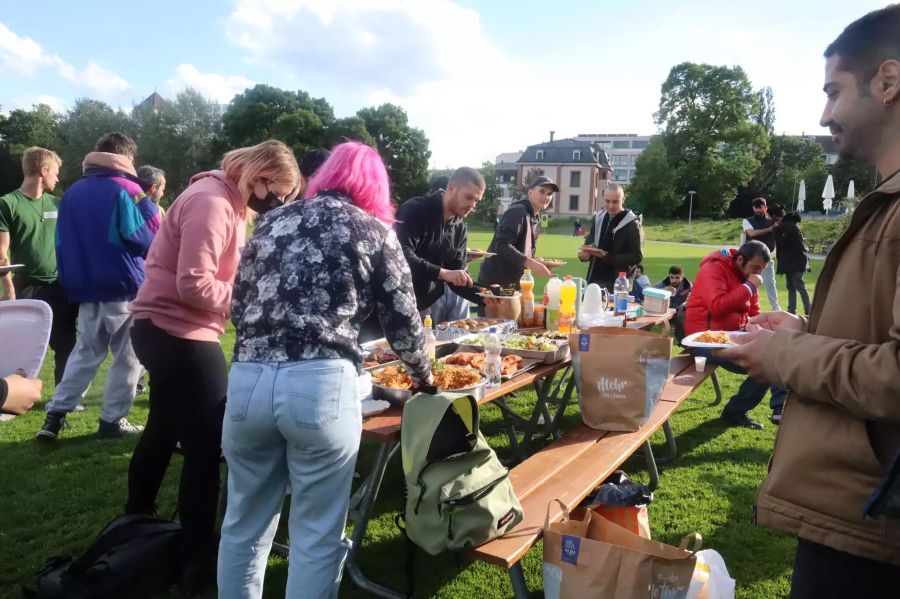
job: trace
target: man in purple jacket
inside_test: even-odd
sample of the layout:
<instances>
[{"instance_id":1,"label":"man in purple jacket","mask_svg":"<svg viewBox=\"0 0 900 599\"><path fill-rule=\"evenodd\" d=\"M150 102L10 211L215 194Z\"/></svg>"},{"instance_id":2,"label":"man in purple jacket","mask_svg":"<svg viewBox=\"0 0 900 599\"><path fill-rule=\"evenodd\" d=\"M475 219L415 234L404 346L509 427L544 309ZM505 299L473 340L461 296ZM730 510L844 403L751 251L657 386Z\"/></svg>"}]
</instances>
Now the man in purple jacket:
<instances>
[{"instance_id":1,"label":"man in purple jacket","mask_svg":"<svg viewBox=\"0 0 900 599\"><path fill-rule=\"evenodd\" d=\"M38 439L51 440L56 439L68 413L73 411L92 381L108 352L112 352L113 360L107 374L99 425L99 435L106 438L141 432L143 427L132 425L125 418L131 407L141 369L132 347L130 335L132 316L128 306L144 279L144 260L160 223L157 205L145 193L133 167L136 143L121 133L111 133L101 137L83 162L84 176L67 190L61 199L57 227L56 247L60 282L70 301L79 304L78 330L79 338L47 410L44 425L37 434Z\"/></svg>"}]
</instances>

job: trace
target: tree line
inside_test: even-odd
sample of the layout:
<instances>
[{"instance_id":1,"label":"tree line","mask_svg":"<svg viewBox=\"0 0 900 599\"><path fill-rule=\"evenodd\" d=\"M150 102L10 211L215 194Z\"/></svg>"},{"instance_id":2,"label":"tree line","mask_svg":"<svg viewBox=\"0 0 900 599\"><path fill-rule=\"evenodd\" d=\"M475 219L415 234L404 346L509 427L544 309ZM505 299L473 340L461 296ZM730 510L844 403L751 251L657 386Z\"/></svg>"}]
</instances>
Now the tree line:
<instances>
[{"instance_id":1,"label":"tree line","mask_svg":"<svg viewBox=\"0 0 900 599\"><path fill-rule=\"evenodd\" d=\"M328 148L348 140L361 141L378 149L391 177L393 195L399 201L426 192L428 179L429 141L422 130L410 126L405 110L391 103L362 109L352 116L338 119L327 99L311 97L306 91L291 91L261 84L238 94L224 107L203 97L198 91L189 88L177 94L176 98L159 104L143 103L126 112L94 99L78 99L70 110L60 115L45 104L11 111L7 117L0 114L0 194L14 190L21 182L21 154L29 146L42 146L56 151L63 160L60 176L61 189L80 178L82 160L100 136L111 131L120 131L134 138L138 145L137 165L150 164L163 169L167 175L167 200L172 201L195 173L216 167L224 153L230 149L256 144L266 139L278 139L290 146L299 160L310 148Z\"/></svg>"},{"instance_id":2,"label":"tree line","mask_svg":"<svg viewBox=\"0 0 900 599\"><path fill-rule=\"evenodd\" d=\"M806 210L822 210L821 194L829 171L834 176L835 190L839 197L845 195L849 181L854 179L857 197L872 189L877 178L874 167L841 159L828 171L825 163L823 146L812 139L775 134L774 130L775 104L771 88L754 90L746 72L739 66L730 67L691 63L683 63L673 67L662 85L658 111L653 116L659 132L637 159L635 175L630 186L629 201L639 212L658 217L688 216L687 191L694 190L693 215L716 217L726 214L745 215L750 213L752 198L763 196L790 209L796 202L798 184L803 179L806 184Z\"/></svg>"}]
</instances>

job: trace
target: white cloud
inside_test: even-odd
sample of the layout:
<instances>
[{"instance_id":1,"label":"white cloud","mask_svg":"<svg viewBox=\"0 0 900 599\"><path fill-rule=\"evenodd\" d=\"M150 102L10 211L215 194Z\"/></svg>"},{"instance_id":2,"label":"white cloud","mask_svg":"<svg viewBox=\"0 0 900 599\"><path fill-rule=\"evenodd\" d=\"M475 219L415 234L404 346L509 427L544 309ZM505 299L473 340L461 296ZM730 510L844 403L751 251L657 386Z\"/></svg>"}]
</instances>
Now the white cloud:
<instances>
[{"instance_id":1,"label":"white cloud","mask_svg":"<svg viewBox=\"0 0 900 599\"><path fill-rule=\"evenodd\" d=\"M42 69L54 67L61 78L91 93L100 99L113 101L123 100L125 93L132 88L127 81L112 71L103 67L92 61L81 71L55 54L49 53L37 42L30 38L18 35L0 22L0 73L7 72L33 79Z\"/></svg>"},{"instance_id":2,"label":"white cloud","mask_svg":"<svg viewBox=\"0 0 900 599\"><path fill-rule=\"evenodd\" d=\"M0 22L0 72L7 71L28 77L32 77L41 69L54 64L54 57L45 52L41 45L30 38L19 36Z\"/></svg>"},{"instance_id":3,"label":"white cloud","mask_svg":"<svg viewBox=\"0 0 900 599\"><path fill-rule=\"evenodd\" d=\"M78 77L82 86L97 93L102 97L117 97L131 89L131 85L127 81L108 69L102 67L92 61L90 61L85 69L81 71Z\"/></svg>"},{"instance_id":4,"label":"white cloud","mask_svg":"<svg viewBox=\"0 0 900 599\"><path fill-rule=\"evenodd\" d=\"M166 82L166 92L172 96L189 86L205 96L223 104L229 102L238 93L251 86L255 83L246 77L234 75L227 76L214 73L202 73L194 66L190 64L180 64L176 70L175 76Z\"/></svg>"},{"instance_id":5,"label":"white cloud","mask_svg":"<svg viewBox=\"0 0 900 599\"><path fill-rule=\"evenodd\" d=\"M56 112L61 113L65 112L69 108L62 99L55 96L38 94L40 95L29 95L15 96L10 99L8 103L3 105L4 112L20 109L30 110L34 104L46 104Z\"/></svg>"}]
</instances>

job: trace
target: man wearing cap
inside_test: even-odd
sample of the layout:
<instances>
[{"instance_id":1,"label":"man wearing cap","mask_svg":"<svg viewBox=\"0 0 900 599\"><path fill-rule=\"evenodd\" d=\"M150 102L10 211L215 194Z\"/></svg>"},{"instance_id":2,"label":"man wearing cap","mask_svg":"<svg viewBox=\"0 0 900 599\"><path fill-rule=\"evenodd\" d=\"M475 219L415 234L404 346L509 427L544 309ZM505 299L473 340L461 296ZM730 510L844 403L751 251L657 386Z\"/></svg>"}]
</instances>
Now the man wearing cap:
<instances>
[{"instance_id":1,"label":"man wearing cap","mask_svg":"<svg viewBox=\"0 0 900 599\"><path fill-rule=\"evenodd\" d=\"M527 198L514 203L506 210L501 219L488 250L496 255L486 259L479 276L479 283L483 285L500 284L513 284L517 286L525 268L530 268L534 275L549 276L551 271L543 264L534 259L538 234L537 228L541 212L547 209L559 188L551 178L541 176L534 179L529 188Z\"/></svg>"},{"instance_id":2,"label":"man wearing cap","mask_svg":"<svg viewBox=\"0 0 900 599\"><path fill-rule=\"evenodd\" d=\"M590 262L586 279L590 283L596 283L612 292L615 280L620 272L625 272L628 277L636 266L642 262L642 232L639 217L624 207L625 197L623 187L612 182L603 193L604 207L593 217L590 233L585 238L585 246L592 246L588 249L582 249L579 253L579 260Z\"/></svg>"}]
</instances>

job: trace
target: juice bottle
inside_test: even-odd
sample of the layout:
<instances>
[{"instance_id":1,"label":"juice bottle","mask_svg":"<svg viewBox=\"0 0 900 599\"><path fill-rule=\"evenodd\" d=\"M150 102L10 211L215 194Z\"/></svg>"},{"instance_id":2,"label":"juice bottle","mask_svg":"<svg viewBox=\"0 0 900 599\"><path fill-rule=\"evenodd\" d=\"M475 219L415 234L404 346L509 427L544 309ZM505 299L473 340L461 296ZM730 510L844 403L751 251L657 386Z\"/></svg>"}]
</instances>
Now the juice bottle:
<instances>
[{"instance_id":1,"label":"juice bottle","mask_svg":"<svg viewBox=\"0 0 900 599\"><path fill-rule=\"evenodd\" d=\"M554 274L549 280L545 288L545 294L547 298L547 303L545 312L546 322L546 329L549 331L557 331L559 327L559 321L561 302L560 296L561 282Z\"/></svg>"},{"instance_id":2,"label":"juice bottle","mask_svg":"<svg viewBox=\"0 0 900 599\"><path fill-rule=\"evenodd\" d=\"M435 359L436 345L436 338L433 332L432 323L433 325L430 315L426 315L424 319L425 345L425 349L429 359L433 360Z\"/></svg>"},{"instance_id":3,"label":"juice bottle","mask_svg":"<svg viewBox=\"0 0 900 599\"><path fill-rule=\"evenodd\" d=\"M560 289L560 295L561 303L559 321L559 331L563 333L570 333L574 323L576 311L575 305L577 293L577 287L571 276L567 275Z\"/></svg>"},{"instance_id":4,"label":"juice bottle","mask_svg":"<svg viewBox=\"0 0 900 599\"><path fill-rule=\"evenodd\" d=\"M520 282L522 309L521 321L523 326L528 327L533 326L535 307L535 300L533 291L534 285L534 279L529 268L525 268Z\"/></svg>"}]
</instances>

